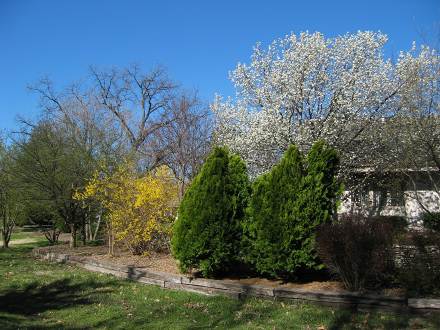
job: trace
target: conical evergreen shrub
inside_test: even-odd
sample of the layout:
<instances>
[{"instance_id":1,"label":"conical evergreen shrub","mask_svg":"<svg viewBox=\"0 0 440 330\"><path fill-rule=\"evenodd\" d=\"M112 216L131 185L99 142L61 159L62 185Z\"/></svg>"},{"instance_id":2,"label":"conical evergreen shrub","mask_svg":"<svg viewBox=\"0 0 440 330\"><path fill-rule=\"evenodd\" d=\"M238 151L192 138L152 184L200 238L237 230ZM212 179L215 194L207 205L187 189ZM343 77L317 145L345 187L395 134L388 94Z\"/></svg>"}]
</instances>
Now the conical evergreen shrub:
<instances>
[{"instance_id":1,"label":"conical evergreen shrub","mask_svg":"<svg viewBox=\"0 0 440 330\"><path fill-rule=\"evenodd\" d=\"M312 148L305 162L300 152L296 146L290 146L279 163L268 173L261 176L254 182L252 194L247 212L248 216L244 224L243 248L246 261L253 265L260 274L281 277L291 276L299 270L321 268L314 247L314 239L316 230L319 225L330 220L336 208L336 198L340 189L335 177L338 163L337 153L323 142L317 142Z\"/></svg>"},{"instance_id":2,"label":"conical evergreen shrub","mask_svg":"<svg viewBox=\"0 0 440 330\"><path fill-rule=\"evenodd\" d=\"M297 197L301 191L302 179L304 170L302 157L298 149L294 146L290 146L279 163L268 173L261 176L255 181L248 211L248 218L245 224L245 260L253 264L258 272L262 274L275 276L292 271L292 263L291 252L296 250L292 238L296 236L294 224L299 215L299 206L297 202Z\"/></svg>"},{"instance_id":3,"label":"conical evergreen shrub","mask_svg":"<svg viewBox=\"0 0 440 330\"><path fill-rule=\"evenodd\" d=\"M318 257L315 238L318 227L322 224L329 223L336 214L337 202L339 196L342 191L342 187L336 178L339 162L339 158L335 149L330 147L323 141L318 141L312 147L307 155L306 164L306 174L303 179L302 190L298 197L298 203L300 206L300 215L299 220L296 225L300 228L301 236L301 241L298 250L302 257L300 267L307 269L318 269L323 267Z\"/></svg>"},{"instance_id":4,"label":"conical evergreen shrub","mask_svg":"<svg viewBox=\"0 0 440 330\"><path fill-rule=\"evenodd\" d=\"M218 147L214 149L186 192L179 208L178 217L174 226L172 241L172 250L175 257L180 263L181 270L185 272L192 268L199 269L204 276L214 275L220 271L226 271L237 259L242 233L242 224L249 193L249 183L245 163L236 155L230 156L227 149Z\"/></svg>"},{"instance_id":5,"label":"conical evergreen shrub","mask_svg":"<svg viewBox=\"0 0 440 330\"><path fill-rule=\"evenodd\" d=\"M328 146L325 142L321 140L315 143L310 150L307 156L307 174L304 179L304 188L301 197L305 200L303 203L304 207L302 212L309 221L313 231L317 225L330 222L336 214L337 199L342 192L342 186L337 179L337 174L339 163L339 157L335 149Z\"/></svg>"}]
</instances>

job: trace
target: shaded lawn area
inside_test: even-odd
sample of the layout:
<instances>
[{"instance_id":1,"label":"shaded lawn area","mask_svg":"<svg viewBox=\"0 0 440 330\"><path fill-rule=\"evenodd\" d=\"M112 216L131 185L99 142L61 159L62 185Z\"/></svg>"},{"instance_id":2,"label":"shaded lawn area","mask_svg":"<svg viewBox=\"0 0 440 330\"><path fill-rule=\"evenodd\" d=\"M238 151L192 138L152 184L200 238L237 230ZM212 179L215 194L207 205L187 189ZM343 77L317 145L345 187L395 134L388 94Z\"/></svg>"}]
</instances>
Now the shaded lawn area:
<instances>
[{"instance_id":1,"label":"shaded lawn area","mask_svg":"<svg viewBox=\"0 0 440 330\"><path fill-rule=\"evenodd\" d=\"M28 231L24 231L19 228L15 228L11 236L11 241L10 239L9 245L26 244L34 244L34 243L38 244L46 241L44 234L42 232ZM0 248L3 244L3 242L1 238L0 237Z\"/></svg>"},{"instance_id":2,"label":"shaded lawn area","mask_svg":"<svg viewBox=\"0 0 440 330\"><path fill-rule=\"evenodd\" d=\"M44 239L44 237L43 233L37 232L31 232L19 230L14 230L11 237L11 240L19 239L23 239L38 238Z\"/></svg>"},{"instance_id":3,"label":"shaded lawn area","mask_svg":"<svg viewBox=\"0 0 440 330\"><path fill-rule=\"evenodd\" d=\"M301 303L291 303L253 298L239 300L223 297L209 297L191 293L165 290L152 286L148 286L123 280L107 275L89 272L73 266L57 264L33 259L29 253L35 244L15 246L8 250L0 249L0 329L106 329L209 329L213 328L226 329L387 329L433 329L440 328L440 315L435 314L426 316L402 315L375 312L371 313L362 313Z\"/></svg>"}]
</instances>

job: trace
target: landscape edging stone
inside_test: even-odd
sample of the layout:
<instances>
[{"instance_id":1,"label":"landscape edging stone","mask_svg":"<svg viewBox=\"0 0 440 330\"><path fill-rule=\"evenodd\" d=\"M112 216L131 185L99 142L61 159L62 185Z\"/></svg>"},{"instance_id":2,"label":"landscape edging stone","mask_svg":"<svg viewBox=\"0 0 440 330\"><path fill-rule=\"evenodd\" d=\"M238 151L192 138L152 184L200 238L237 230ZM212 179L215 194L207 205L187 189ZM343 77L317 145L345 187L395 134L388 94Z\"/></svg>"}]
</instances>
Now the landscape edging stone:
<instances>
[{"instance_id":1,"label":"landscape edging stone","mask_svg":"<svg viewBox=\"0 0 440 330\"><path fill-rule=\"evenodd\" d=\"M306 301L325 305L355 307L361 310L381 309L403 311L407 310L416 311L440 311L440 299L412 298L396 297L356 293L358 292L339 292L327 290L308 290L299 288L273 287L232 283L227 281L201 278L195 278L148 269L129 266L119 266L90 259L86 257L76 256L48 251L43 248L35 248L32 252L33 256L46 260L76 265L85 269L96 272L104 273L150 285L155 285L163 288L188 291L208 295L223 295L238 298L249 296L263 297L294 301Z\"/></svg>"}]
</instances>

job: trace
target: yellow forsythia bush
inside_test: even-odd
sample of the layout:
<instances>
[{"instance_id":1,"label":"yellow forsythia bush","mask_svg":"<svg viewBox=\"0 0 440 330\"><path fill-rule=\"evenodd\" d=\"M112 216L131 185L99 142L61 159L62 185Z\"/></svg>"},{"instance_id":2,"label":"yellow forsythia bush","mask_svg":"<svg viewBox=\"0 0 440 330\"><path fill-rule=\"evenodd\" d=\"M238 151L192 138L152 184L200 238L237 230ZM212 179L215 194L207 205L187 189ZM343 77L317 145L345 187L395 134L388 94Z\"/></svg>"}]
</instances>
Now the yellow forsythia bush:
<instances>
[{"instance_id":1,"label":"yellow forsythia bush","mask_svg":"<svg viewBox=\"0 0 440 330\"><path fill-rule=\"evenodd\" d=\"M115 240L124 242L133 254L142 254L150 250L169 250L169 240L177 206L178 194L178 188L175 180L169 168L165 166L160 167L142 176L138 175L134 170L134 166L127 161L119 166L110 174L104 176L102 171L97 171L82 193L77 193L76 198L83 200L93 198L100 202L107 214L107 229L109 236ZM109 238L109 244L113 244L113 240Z\"/></svg>"}]
</instances>

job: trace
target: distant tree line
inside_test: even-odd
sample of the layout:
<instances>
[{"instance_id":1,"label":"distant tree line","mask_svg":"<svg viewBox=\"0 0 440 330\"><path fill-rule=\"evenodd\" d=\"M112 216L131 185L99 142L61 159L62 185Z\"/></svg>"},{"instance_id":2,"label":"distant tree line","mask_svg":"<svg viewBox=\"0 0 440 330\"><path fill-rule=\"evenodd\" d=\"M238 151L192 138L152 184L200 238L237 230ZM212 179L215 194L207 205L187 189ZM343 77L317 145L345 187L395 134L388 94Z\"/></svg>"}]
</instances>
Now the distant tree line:
<instances>
[{"instance_id":1,"label":"distant tree line","mask_svg":"<svg viewBox=\"0 0 440 330\"><path fill-rule=\"evenodd\" d=\"M211 135L211 120L207 105L201 100L196 91L185 90L169 78L165 69L158 67L146 72L136 65L128 68L103 70L91 67L89 75L79 82L58 91L49 79L43 79L28 88L39 96L41 112L36 120L19 118L20 128L2 139L0 151L0 190L3 244L7 247L14 223L29 223L43 226L46 236L51 243L56 243L60 232L71 232L71 247L77 246L77 240L87 241L96 239L102 232L110 211L104 209L98 197L78 198L94 178L103 178L113 175L122 164L130 164L133 177L144 177L163 165L172 173L173 183L177 190L176 196L182 197L187 185L199 168L210 147ZM174 201L174 208L179 201Z\"/></svg>"}]
</instances>

